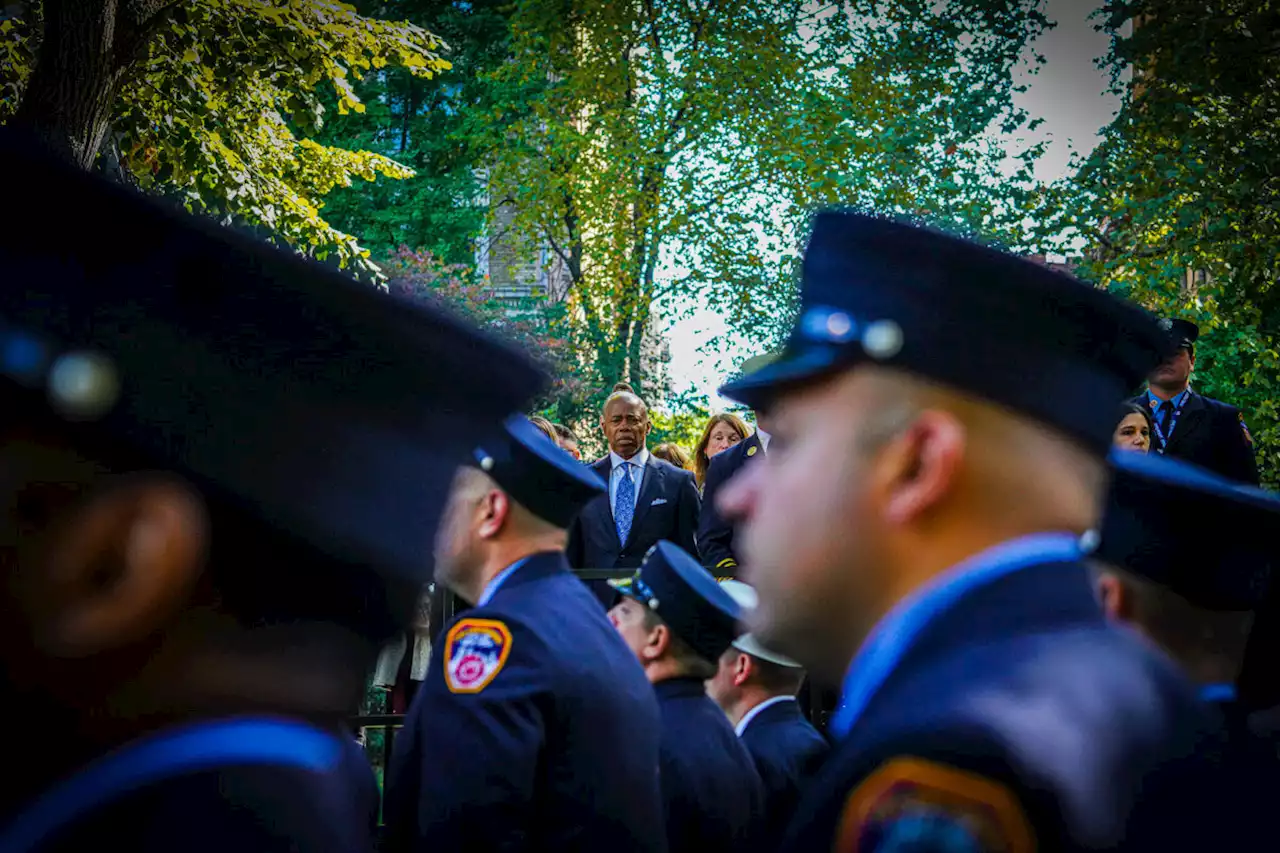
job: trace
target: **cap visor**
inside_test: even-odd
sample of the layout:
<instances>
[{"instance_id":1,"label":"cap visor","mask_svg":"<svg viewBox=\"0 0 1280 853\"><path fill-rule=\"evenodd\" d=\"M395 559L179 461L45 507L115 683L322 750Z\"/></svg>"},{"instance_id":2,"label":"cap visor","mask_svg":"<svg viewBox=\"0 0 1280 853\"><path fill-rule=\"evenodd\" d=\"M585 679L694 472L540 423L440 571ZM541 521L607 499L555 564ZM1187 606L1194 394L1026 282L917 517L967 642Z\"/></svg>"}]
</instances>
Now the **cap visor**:
<instances>
[{"instance_id":1,"label":"cap visor","mask_svg":"<svg viewBox=\"0 0 1280 853\"><path fill-rule=\"evenodd\" d=\"M745 634L734 641L733 647L743 652L771 663L788 668L800 668L801 664L789 658L766 649L750 634Z\"/></svg>"},{"instance_id":2,"label":"cap visor","mask_svg":"<svg viewBox=\"0 0 1280 853\"><path fill-rule=\"evenodd\" d=\"M634 596L634 578L609 578L606 582L621 594L629 596Z\"/></svg>"},{"instance_id":3,"label":"cap visor","mask_svg":"<svg viewBox=\"0 0 1280 853\"><path fill-rule=\"evenodd\" d=\"M781 358L758 370L726 384L718 390L721 395L756 409L763 408L782 388L811 379L829 371L840 361L838 351L830 347L823 346L788 350Z\"/></svg>"}]
</instances>

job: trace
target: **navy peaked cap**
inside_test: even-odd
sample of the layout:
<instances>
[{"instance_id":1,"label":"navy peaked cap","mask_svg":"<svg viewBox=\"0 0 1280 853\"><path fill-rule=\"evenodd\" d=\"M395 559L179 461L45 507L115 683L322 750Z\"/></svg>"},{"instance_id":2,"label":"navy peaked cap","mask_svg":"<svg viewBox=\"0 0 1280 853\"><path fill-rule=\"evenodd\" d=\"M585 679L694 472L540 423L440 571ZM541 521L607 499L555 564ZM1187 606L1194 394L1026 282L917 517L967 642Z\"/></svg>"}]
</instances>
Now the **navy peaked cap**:
<instances>
[{"instance_id":1,"label":"navy peaked cap","mask_svg":"<svg viewBox=\"0 0 1280 853\"><path fill-rule=\"evenodd\" d=\"M743 632L739 625L743 615L742 607L697 560L673 543L663 540L654 545L646 555L639 569L632 578L608 581L621 593L653 609L676 635L707 661L714 663Z\"/></svg>"},{"instance_id":2,"label":"navy peaked cap","mask_svg":"<svg viewBox=\"0 0 1280 853\"><path fill-rule=\"evenodd\" d=\"M1116 450L1111 457L1112 478L1100 528L1085 537L1090 557L1127 570L1168 588L1200 607L1216 610L1248 610L1259 606L1278 555L1274 532L1280 528L1280 496L1231 482L1190 464L1152 454Z\"/></svg>"},{"instance_id":3,"label":"navy peaked cap","mask_svg":"<svg viewBox=\"0 0 1280 853\"><path fill-rule=\"evenodd\" d=\"M573 519L590 500L608 491L607 485L595 472L563 450L523 415L514 415L507 419L503 433L474 452L475 465L485 472L513 499L540 518L561 528L568 528Z\"/></svg>"},{"instance_id":4,"label":"navy peaked cap","mask_svg":"<svg viewBox=\"0 0 1280 853\"><path fill-rule=\"evenodd\" d=\"M1197 324L1183 319L1175 318L1166 318L1159 321L1160 328L1167 334L1169 344L1175 351L1180 348L1192 348L1199 337L1200 330Z\"/></svg>"},{"instance_id":5,"label":"navy peaked cap","mask_svg":"<svg viewBox=\"0 0 1280 853\"><path fill-rule=\"evenodd\" d=\"M7 285L0 289L0 390L16 406L41 407L182 474L259 519L336 558L416 581L430 573L429 545L454 473L478 443L501 429L502 420L545 388L546 378L524 355L433 309L388 294L329 268L157 203L63 162L6 130L0 134L0 160L41 189L0 210L0 266Z\"/></svg>"},{"instance_id":6,"label":"navy peaked cap","mask_svg":"<svg viewBox=\"0 0 1280 853\"><path fill-rule=\"evenodd\" d=\"M786 387L867 362L898 368L1010 408L1058 429L1101 455L1110 447L1115 402L1131 394L1163 357L1168 344L1155 319L1140 308L1047 267L958 237L888 219L837 210L817 215L803 261L799 315L781 358L724 386L723 395L762 410Z\"/></svg>"}]
</instances>

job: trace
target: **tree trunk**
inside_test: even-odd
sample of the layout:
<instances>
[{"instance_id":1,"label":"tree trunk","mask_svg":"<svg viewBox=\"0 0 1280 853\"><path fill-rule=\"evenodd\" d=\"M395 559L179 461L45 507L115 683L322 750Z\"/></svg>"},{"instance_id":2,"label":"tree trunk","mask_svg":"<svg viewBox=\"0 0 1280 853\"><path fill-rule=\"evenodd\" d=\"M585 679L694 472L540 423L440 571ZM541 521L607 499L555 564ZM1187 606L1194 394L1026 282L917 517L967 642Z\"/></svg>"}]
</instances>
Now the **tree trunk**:
<instances>
[{"instance_id":1,"label":"tree trunk","mask_svg":"<svg viewBox=\"0 0 1280 853\"><path fill-rule=\"evenodd\" d=\"M14 121L26 127L82 168L91 167L107 131L119 78L114 49L118 0L48 0L44 7L45 29L39 55Z\"/></svg>"},{"instance_id":2,"label":"tree trunk","mask_svg":"<svg viewBox=\"0 0 1280 853\"><path fill-rule=\"evenodd\" d=\"M171 0L44 0L44 31L35 66L13 121L25 127L84 169L91 167L107 133L118 89L154 30L152 26Z\"/></svg>"}]
</instances>

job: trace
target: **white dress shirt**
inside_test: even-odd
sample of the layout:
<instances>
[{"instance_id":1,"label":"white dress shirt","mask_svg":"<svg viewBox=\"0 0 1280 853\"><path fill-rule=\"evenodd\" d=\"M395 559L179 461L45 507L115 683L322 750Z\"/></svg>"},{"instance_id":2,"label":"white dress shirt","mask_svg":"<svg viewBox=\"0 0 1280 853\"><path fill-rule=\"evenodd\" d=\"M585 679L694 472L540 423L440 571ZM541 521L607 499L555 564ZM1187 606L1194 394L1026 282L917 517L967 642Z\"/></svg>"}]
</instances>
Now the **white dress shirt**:
<instances>
[{"instance_id":1,"label":"white dress shirt","mask_svg":"<svg viewBox=\"0 0 1280 853\"><path fill-rule=\"evenodd\" d=\"M743 716L735 728L735 732L739 738L754 718L767 708L785 701L798 701L792 696L783 695L772 697L762 702L754 707Z\"/></svg>"},{"instance_id":2,"label":"white dress shirt","mask_svg":"<svg viewBox=\"0 0 1280 853\"><path fill-rule=\"evenodd\" d=\"M644 474L650 454L647 448L643 448L629 460L625 460L615 452L610 451L611 470L609 482L610 507L611 512L616 505L617 489L623 478L622 464L627 463L633 465L630 473L633 481L634 495L634 507L639 508L639 497Z\"/></svg>"},{"instance_id":3,"label":"white dress shirt","mask_svg":"<svg viewBox=\"0 0 1280 853\"><path fill-rule=\"evenodd\" d=\"M768 448L771 436L763 430L757 427L756 432L762 448L767 454Z\"/></svg>"}]
</instances>

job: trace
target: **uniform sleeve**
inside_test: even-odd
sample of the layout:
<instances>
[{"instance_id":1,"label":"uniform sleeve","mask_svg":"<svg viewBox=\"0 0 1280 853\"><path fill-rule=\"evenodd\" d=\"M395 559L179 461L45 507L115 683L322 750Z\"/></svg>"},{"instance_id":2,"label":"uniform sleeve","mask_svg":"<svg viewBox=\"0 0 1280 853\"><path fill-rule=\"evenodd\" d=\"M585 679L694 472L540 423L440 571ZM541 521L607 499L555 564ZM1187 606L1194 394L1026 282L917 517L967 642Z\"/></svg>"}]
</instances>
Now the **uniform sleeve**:
<instances>
[{"instance_id":1,"label":"uniform sleeve","mask_svg":"<svg viewBox=\"0 0 1280 853\"><path fill-rule=\"evenodd\" d=\"M915 756L901 755L881 763L875 771L860 780L849 794L839 818L833 850L837 853L1029 853L1037 848L1035 831L1016 792L1005 784L973 772Z\"/></svg>"},{"instance_id":2,"label":"uniform sleeve","mask_svg":"<svg viewBox=\"0 0 1280 853\"><path fill-rule=\"evenodd\" d=\"M712 459L705 477L700 522L697 536L698 552L701 563L716 575L730 574L738 565L732 549L733 528L721 515L714 501L719 489L728 477L730 466L724 453Z\"/></svg>"},{"instance_id":3,"label":"uniform sleeve","mask_svg":"<svg viewBox=\"0 0 1280 853\"><path fill-rule=\"evenodd\" d=\"M692 556L698 553L696 536L699 525L700 507L700 500L692 473L683 471L679 487L678 510L674 542Z\"/></svg>"},{"instance_id":4,"label":"uniform sleeve","mask_svg":"<svg viewBox=\"0 0 1280 853\"><path fill-rule=\"evenodd\" d=\"M1230 415L1224 419L1224 424L1229 423L1224 429L1224 474L1232 479L1256 486L1260 483L1254 452L1252 437L1244 421L1243 414L1233 407L1226 407Z\"/></svg>"},{"instance_id":5,"label":"uniform sleeve","mask_svg":"<svg viewBox=\"0 0 1280 853\"><path fill-rule=\"evenodd\" d=\"M573 519L569 527L565 551L567 560L571 568L578 569L584 568L585 552L581 518L580 514Z\"/></svg>"},{"instance_id":6,"label":"uniform sleeve","mask_svg":"<svg viewBox=\"0 0 1280 853\"><path fill-rule=\"evenodd\" d=\"M537 664L548 659L548 651L538 638L518 623L476 609L452 624L440 642L442 647L422 688L426 695L416 711L420 760L415 851L527 849L536 774L546 740L546 714L554 691L545 668Z\"/></svg>"}]
</instances>

